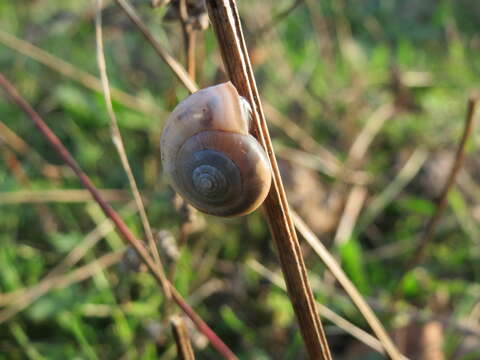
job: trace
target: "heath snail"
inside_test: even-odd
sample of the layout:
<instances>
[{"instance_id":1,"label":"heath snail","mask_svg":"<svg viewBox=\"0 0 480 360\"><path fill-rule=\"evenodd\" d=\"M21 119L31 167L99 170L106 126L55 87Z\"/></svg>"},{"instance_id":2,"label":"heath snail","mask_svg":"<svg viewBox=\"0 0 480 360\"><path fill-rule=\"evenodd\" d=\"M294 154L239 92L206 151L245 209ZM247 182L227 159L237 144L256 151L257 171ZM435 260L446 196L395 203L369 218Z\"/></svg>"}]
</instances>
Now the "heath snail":
<instances>
[{"instance_id":1,"label":"heath snail","mask_svg":"<svg viewBox=\"0 0 480 360\"><path fill-rule=\"evenodd\" d=\"M232 83L228 82L199 90L178 104L167 120L160 140L162 164L173 188L188 202L200 211L217 216L235 216L248 214L260 206L266 197L271 186L271 170L268 158L264 150L255 138L249 134L250 107L247 101L239 95Z\"/></svg>"}]
</instances>

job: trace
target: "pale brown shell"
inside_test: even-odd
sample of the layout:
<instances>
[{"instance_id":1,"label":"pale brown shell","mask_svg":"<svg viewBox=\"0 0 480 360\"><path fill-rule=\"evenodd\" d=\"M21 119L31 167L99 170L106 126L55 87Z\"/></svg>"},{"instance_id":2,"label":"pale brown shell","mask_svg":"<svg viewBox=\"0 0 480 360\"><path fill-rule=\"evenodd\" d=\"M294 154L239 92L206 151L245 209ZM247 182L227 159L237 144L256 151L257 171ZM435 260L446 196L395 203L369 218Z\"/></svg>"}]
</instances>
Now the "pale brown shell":
<instances>
[{"instance_id":1,"label":"pale brown shell","mask_svg":"<svg viewBox=\"0 0 480 360\"><path fill-rule=\"evenodd\" d=\"M200 211L219 216L235 216L250 213L263 203L271 184L271 171L269 161L265 152L256 139L249 134L249 113L245 105L246 101L240 97L232 84L228 82L198 91L177 105L167 121L163 131L160 144L163 169L168 176L171 184L178 193Z\"/></svg>"}]
</instances>

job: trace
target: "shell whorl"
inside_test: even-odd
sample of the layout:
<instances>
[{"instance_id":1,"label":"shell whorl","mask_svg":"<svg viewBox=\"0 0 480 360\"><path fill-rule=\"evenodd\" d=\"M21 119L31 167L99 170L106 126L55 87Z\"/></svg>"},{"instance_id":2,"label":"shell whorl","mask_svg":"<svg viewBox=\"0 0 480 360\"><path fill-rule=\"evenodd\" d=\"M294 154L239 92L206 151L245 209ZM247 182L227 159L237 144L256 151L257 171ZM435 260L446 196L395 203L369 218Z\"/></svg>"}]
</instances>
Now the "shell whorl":
<instances>
[{"instance_id":1,"label":"shell whorl","mask_svg":"<svg viewBox=\"0 0 480 360\"><path fill-rule=\"evenodd\" d=\"M271 173L269 161L262 147L248 132L249 122L249 109L248 102L240 97L231 83L226 83L198 91L180 103L167 121L161 139L162 162L164 170L170 178L170 183L179 194L200 211L219 216L234 216L248 213L256 209L264 200L270 187Z\"/></svg>"},{"instance_id":2,"label":"shell whorl","mask_svg":"<svg viewBox=\"0 0 480 360\"><path fill-rule=\"evenodd\" d=\"M184 165L177 172L180 183L187 189L185 197L197 208L212 207L223 207L231 205L235 197L241 190L241 174L239 169L231 159L221 152L215 150L207 149L191 150L187 148L182 149L179 155L178 161Z\"/></svg>"},{"instance_id":3,"label":"shell whorl","mask_svg":"<svg viewBox=\"0 0 480 360\"><path fill-rule=\"evenodd\" d=\"M195 191L199 194L207 199L214 199L219 196L222 196L228 191L229 185L221 169L215 167L210 165L201 165L192 172L192 181Z\"/></svg>"}]
</instances>

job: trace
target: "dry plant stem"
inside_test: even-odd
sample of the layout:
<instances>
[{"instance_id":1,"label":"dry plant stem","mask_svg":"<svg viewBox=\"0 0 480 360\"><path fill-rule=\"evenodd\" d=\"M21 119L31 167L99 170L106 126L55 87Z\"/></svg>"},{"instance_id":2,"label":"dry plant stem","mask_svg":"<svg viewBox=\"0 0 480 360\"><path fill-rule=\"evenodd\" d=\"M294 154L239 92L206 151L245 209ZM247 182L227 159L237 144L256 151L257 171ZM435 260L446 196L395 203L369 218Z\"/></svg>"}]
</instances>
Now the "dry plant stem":
<instances>
[{"instance_id":1,"label":"dry plant stem","mask_svg":"<svg viewBox=\"0 0 480 360\"><path fill-rule=\"evenodd\" d=\"M197 31L193 29L190 29L188 33L188 40L187 61L187 70L189 74L191 79L195 79L196 77L196 55Z\"/></svg>"},{"instance_id":2,"label":"dry plant stem","mask_svg":"<svg viewBox=\"0 0 480 360\"><path fill-rule=\"evenodd\" d=\"M273 175L272 186L264 205L271 231L277 245L280 261L286 282L289 294L309 356L313 359L331 359L330 352L321 322L316 309L312 291L307 278L307 273L293 223L290 215L285 193L276 161L260 101L243 36L237 9L234 0L209 0L207 4L210 19L216 33L226 70L237 91L249 101L252 107L252 124L251 132L259 141L267 152L271 163Z\"/></svg>"},{"instance_id":3,"label":"dry plant stem","mask_svg":"<svg viewBox=\"0 0 480 360\"><path fill-rule=\"evenodd\" d=\"M305 239L321 259L322 261L332 273L364 317L367 322L377 337L381 342L387 355L393 360L402 359L401 355L388 334L368 304L338 264L334 258L320 241L297 214L291 211L297 228Z\"/></svg>"},{"instance_id":4,"label":"dry plant stem","mask_svg":"<svg viewBox=\"0 0 480 360\"><path fill-rule=\"evenodd\" d=\"M0 85L12 100L16 104L23 110L34 123L38 129L51 145L77 176L84 186L88 189L107 217L109 217L115 225L118 232L125 241L133 246L157 281L160 283L161 277L158 270L148 252L141 241L136 238L116 212L105 201L93 184L90 179L81 169L69 152L41 118L19 94L10 82L0 72ZM200 331L208 338L215 349L226 358L231 359L237 358L233 353L213 331L194 311L185 301L170 283L170 290L174 300L191 319Z\"/></svg>"},{"instance_id":5,"label":"dry plant stem","mask_svg":"<svg viewBox=\"0 0 480 360\"><path fill-rule=\"evenodd\" d=\"M150 32L143 23L130 4L125 0L116 0L117 3L127 15L130 19L140 30L144 36L153 47L155 51L162 59L172 70L176 76L187 88L191 93L197 90L196 86L182 66L167 52L161 47Z\"/></svg>"},{"instance_id":6,"label":"dry plant stem","mask_svg":"<svg viewBox=\"0 0 480 360\"><path fill-rule=\"evenodd\" d=\"M99 79L86 72L79 70L71 64L37 47L30 43L20 39L0 29L0 43L1 43L19 52L60 73L65 76L78 82L84 86L97 92L102 93L102 85ZM155 105L136 97L126 93L118 89L112 88L112 96L116 101L133 110L155 115L162 115L163 111Z\"/></svg>"},{"instance_id":7,"label":"dry plant stem","mask_svg":"<svg viewBox=\"0 0 480 360\"><path fill-rule=\"evenodd\" d=\"M360 162L365 156L372 142L387 120L391 118L396 112L394 105L390 104L386 104L379 107L370 117L350 148L348 156L347 164L353 163L354 164Z\"/></svg>"},{"instance_id":8,"label":"dry plant stem","mask_svg":"<svg viewBox=\"0 0 480 360\"><path fill-rule=\"evenodd\" d=\"M105 101L110 122L112 140L116 148L123 167L127 175L131 191L133 195L138 208L145 234L148 241L150 251L158 268L163 291L167 299L171 298L169 286L156 244L152 232L142 199L130 166L117 120L112 104L109 83L106 68L106 64L104 55L102 33L102 19L101 15L102 7L102 0L97 0L97 14L95 24L97 52L97 61L100 73Z\"/></svg>"},{"instance_id":9,"label":"dry plant stem","mask_svg":"<svg viewBox=\"0 0 480 360\"><path fill-rule=\"evenodd\" d=\"M195 358L193 350L188 335L188 331L185 323L182 318L178 316L171 317L171 322L172 330L177 347L177 358L181 360L194 360Z\"/></svg>"},{"instance_id":10,"label":"dry plant stem","mask_svg":"<svg viewBox=\"0 0 480 360\"><path fill-rule=\"evenodd\" d=\"M367 190L364 186L356 186L353 187L348 196L343 213L338 226L334 239L334 243L337 247L343 245L347 242L351 235L355 226L358 216L360 212L366 199L367 194Z\"/></svg>"},{"instance_id":11,"label":"dry plant stem","mask_svg":"<svg viewBox=\"0 0 480 360\"><path fill-rule=\"evenodd\" d=\"M398 297L401 285L406 274L407 274L424 260L427 247L433 240L435 229L446 207L449 193L456 181L457 176L464 163L465 151L465 146L473 131L476 108L480 97L472 96L468 99L467 109L464 130L459 144L457 149L456 156L447 180L437 201L436 202L436 208L434 213L427 224L425 231L422 236L414 254L407 263L400 282L399 280L395 293L394 300Z\"/></svg>"}]
</instances>

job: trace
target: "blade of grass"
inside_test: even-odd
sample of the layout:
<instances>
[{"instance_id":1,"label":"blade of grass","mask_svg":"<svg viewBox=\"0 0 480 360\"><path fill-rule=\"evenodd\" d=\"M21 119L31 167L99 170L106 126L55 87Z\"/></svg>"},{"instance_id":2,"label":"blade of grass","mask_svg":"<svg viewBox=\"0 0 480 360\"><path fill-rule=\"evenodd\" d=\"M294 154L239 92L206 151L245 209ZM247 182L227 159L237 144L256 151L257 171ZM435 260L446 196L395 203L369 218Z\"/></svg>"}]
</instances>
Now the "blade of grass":
<instances>
[{"instance_id":1,"label":"blade of grass","mask_svg":"<svg viewBox=\"0 0 480 360\"><path fill-rule=\"evenodd\" d=\"M110 87L107 72L103 46L102 31L102 0L97 0L97 14L95 20L96 39L97 51L97 61L100 73L105 101L110 122L112 140L116 148L123 167L128 179L131 191L133 195L138 208L144 231L148 241L149 249L152 254L159 272L161 285L167 299L171 299L171 295L164 268L152 232L142 199L137 186L136 181L130 166L117 120L113 107L111 99Z\"/></svg>"},{"instance_id":2,"label":"blade of grass","mask_svg":"<svg viewBox=\"0 0 480 360\"><path fill-rule=\"evenodd\" d=\"M391 118L396 112L395 107L391 104L384 104L377 109L370 117L365 125L362 129L349 149L348 158L346 162L347 164L356 163L365 157L372 142L387 120Z\"/></svg>"},{"instance_id":3,"label":"blade of grass","mask_svg":"<svg viewBox=\"0 0 480 360\"><path fill-rule=\"evenodd\" d=\"M365 187L356 185L351 190L347 199L343 213L340 219L334 239L335 246L339 247L347 242L350 237L352 233L359 214L363 206L367 196L367 190Z\"/></svg>"},{"instance_id":4,"label":"blade of grass","mask_svg":"<svg viewBox=\"0 0 480 360\"><path fill-rule=\"evenodd\" d=\"M24 329L16 322L14 322L8 326L12 334L29 359L34 360L44 360L45 358L40 353L34 345L29 339Z\"/></svg>"},{"instance_id":5,"label":"blade of grass","mask_svg":"<svg viewBox=\"0 0 480 360\"><path fill-rule=\"evenodd\" d=\"M405 187L415 176L419 172L426 160L428 153L424 148L416 148L396 176L381 193L374 197L366 209L365 214L361 217L357 231L361 232L372 223L375 219L385 208L390 202L392 202Z\"/></svg>"}]
</instances>

